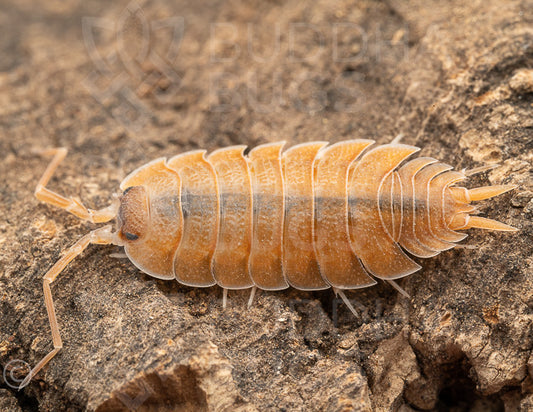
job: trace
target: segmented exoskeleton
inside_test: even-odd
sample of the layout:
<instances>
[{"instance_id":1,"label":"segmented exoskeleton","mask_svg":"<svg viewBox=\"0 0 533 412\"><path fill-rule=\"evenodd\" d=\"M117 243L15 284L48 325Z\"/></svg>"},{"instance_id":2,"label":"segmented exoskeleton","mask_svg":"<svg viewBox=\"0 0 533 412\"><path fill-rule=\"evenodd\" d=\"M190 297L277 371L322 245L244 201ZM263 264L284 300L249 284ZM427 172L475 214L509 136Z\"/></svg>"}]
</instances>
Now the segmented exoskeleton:
<instances>
[{"instance_id":1,"label":"segmented exoskeleton","mask_svg":"<svg viewBox=\"0 0 533 412\"><path fill-rule=\"evenodd\" d=\"M469 190L454 185L468 175L430 157L405 160L420 149L396 143L373 147L371 140L351 140L327 146L326 142L313 142L297 145L282 153L284 142L258 146L245 155L246 146L235 146L217 150L208 156L201 150L183 153L168 160L159 158L133 171L121 184L122 196L109 207L98 211L86 209L78 200L65 198L44 187L66 154L66 148L47 151L55 156L36 188L37 198L65 209L82 219L97 223L118 219L118 227L114 233L110 225L94 230L82 238L49 270L44 279L45 300L52 330L54 349L34 367L21 386L25 385L62 347L50 289L50 285L67 264L91 243L123 245L129 259L143 272L160 279L175 279L183 284L196 287L221 286L225 290L251 288L278 290L291 286L303 290L317 290L332 287L346 300L342 290L367 287L376 283L374 277L390 281L418 271L421 267L403 251L418 257L430 257L453 247L467 235L456 231L475 227L496 230L516 230L502 223L470 214L477 209L470 202L489 198L513 189L511 185L481 187Z\"/></svg>"}]
</instances>

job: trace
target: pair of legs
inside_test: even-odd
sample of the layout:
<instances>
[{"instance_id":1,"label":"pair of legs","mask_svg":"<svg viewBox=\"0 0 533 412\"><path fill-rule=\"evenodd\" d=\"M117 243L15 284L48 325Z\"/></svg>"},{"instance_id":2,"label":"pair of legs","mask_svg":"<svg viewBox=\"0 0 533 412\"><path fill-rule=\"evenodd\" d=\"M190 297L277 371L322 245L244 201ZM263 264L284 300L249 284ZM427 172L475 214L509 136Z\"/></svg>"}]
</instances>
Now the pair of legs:
<instances>
[{"instance_id":1,"label":"pair of legs","mask_svg":"<svg viewBox=\"0 0 533 412\"><path fill-rule=\"evenodd\" d=\"M358 318L359 314L348 299L343 290L338 288L333 287L332 289L336 296L340 296L343 301L356 318ZM407 298L410 298L410 295L393 280L387 280L387 282L393 286L398 292ZM248 309L252 306L255 295L258 288L254 285L251 289L250 296L247 305ZM227 305L227 295L229 289L223 288L223 309L225 309Z\"/></svg>"},{"instance_id":2,"label":"pair of legs","mask_svg":"<svg viewBox=\"0 0 533 412\"><path fill-rule=\"evenodd\" d=\"M71 261L85 250L89 244L112 244L114 239L111 224L89 232L68 249L65 253L52 267L45 275L43 281L44 298L51 329L54 348L32 369L22 382L18 389L25 387L30 381L59 351L62 347L62 342L59 331L50 285L67 265ZM64 197L46 188L47 184L58 166L67 154L67 149L63 148L45 150L41 154L54 156L37 185L35 195L39 200L66 210L81 219L94 223L101 223L111 221L116 215L117 205L114 204L107 208L100 210L87 209L81 202L76 199Z\"/></svg>"}]
</instances>

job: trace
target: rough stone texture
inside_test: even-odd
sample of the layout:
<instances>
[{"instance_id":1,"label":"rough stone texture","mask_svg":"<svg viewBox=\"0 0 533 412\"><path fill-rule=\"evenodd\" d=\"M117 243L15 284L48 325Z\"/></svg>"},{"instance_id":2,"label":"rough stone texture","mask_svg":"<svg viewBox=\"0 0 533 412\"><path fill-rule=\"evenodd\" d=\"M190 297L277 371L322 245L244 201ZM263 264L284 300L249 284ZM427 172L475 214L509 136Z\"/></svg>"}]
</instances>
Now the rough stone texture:
<instances>
[{"instance_id":1,"label":"rough stone texture","mask_svg":"<svg viewBox=\"0 0 533 412\"><path fill-rule=\"evenodd\" d=\"M0 389L0 410L5 411L19 412L22 411L22 410L18 404L16 397L6 389Z\"/></svg>"},{"instance_id":2,"label":"rough stone texture","mask_svg":"<svg viewBox=\"0 0 533 412\"><path fill-rule=\"evenodd\" d=\"M291 144L313 140L337 141L360 137L386 143L401 132L405 143L422 146L422 152L464 169L495 162L502 166L470 180L469 185L516 183L519 189L484 204L481 213L520 228L516 235L471 231L466 243L476 248L458 248L421 262L424 269L400 282L411 296L408 301L385 284L349 294L363 310L362 319L355 319L328 291L317 293L293 291L259 293L251 310L246 310L247 293L231 291L228 310L222 310L220 289L194 289L142 275L129 262L108 256L119 249L93 246L69 266L52 287L65 348L22 392L12 389L12 382L0 381L0 411L32 411L315 410L338 411L361 410L531 410L533 406L533 332L533 176L533 4L529 1L341 1L148 1L140 3L68 0L61 2L2 1L0 9L0 269L0 367L4 372L17 359L34 364L51 349L51 337L42 298L41 277L66 247L91 228L65 213L37 202L31 193L47 162L31 152L42 147L67 146L71 151L51 184L58 192L79 197L90 207L105 207L126 173L152 159L198 148L213 149L233 144L255 145L284 139Z\"/></svg>"}]
</instances>

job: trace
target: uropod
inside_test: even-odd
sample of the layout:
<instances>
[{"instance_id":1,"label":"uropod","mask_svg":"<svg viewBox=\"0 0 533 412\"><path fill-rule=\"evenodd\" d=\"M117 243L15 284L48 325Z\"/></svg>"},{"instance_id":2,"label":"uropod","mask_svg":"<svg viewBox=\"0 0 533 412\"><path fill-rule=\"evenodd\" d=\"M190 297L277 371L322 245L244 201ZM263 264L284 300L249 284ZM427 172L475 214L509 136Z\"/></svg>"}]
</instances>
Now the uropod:
<instances>
[{"instance_id":1,"label":"uropod","mask_svg":"<svg viewBox=\"0 0 533 412\"><path fill-rule=\"evenodd\" d=\"M428 258L452 248L467 235L457 231L472 228L512 231L517 229L502 223L474 215L476 208L471 202L491 198L515 188L512 184L465 189L454 185L473 174L488 169L483 167L465 173L429 157L408 158L420 149L413 146L395 143L377 146L370 140L357 139L329 145L325 142L311 142L297 145L283 151L285 141L258 146L245 155L246 146L234 146L216 150L206 157L206 151L199 150L183 153L169 159L161 158L140 167L128 175L120 185L122 194L109 206L100 210L87 209L78 199L63 197L45 187L67 152L66 148L48 149L43 154L54 156L34 192L38 199L66 210L81 219L94 223L103 223L116 219L116 230L107 225L92 231L76 241L43 277L44 298L52 333L53 349L31 370L22 383L22 388L55 356L62 347L50 286L63 269L90 244L110 244L122 246L131 262L143 272L160 279L175 279L182 284L195 287L222 286L225 306L227 290L252 288L251 299L256 289L279 290L291 287L304 290L334 289L353 311L342 290L372 286L376 278L386 280L401 291L394 280L416 272L421 268L406 252L417 257Z\"/></svg>"}]
</instances>

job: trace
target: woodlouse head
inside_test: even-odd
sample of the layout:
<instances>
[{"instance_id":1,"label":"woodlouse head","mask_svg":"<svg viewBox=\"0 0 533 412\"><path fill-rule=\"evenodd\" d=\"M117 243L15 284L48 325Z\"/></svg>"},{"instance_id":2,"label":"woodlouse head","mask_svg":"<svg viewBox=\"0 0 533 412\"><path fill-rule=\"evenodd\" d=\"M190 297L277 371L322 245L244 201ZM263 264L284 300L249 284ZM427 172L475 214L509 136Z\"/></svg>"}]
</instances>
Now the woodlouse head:
<instances>
[{"instance_id":1,"label":"woodlouse head","mask_svg":"<svg viewBox=\"0 0 533 412\"><path fill-rule=\"evenodd\" d=\"M118 223L118 235L120 239L126 243L134 242L144 236L146 232L149 218L148 197L144 186L133 186L128 188L124 191L120 201L120 205L117 217Z\"/></svg>"}]
</instances>

